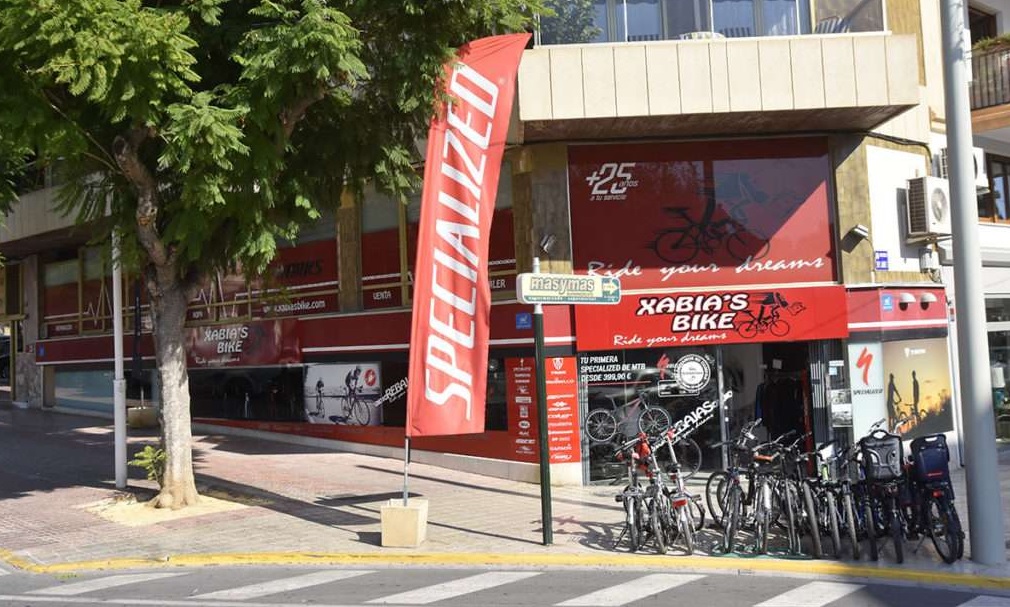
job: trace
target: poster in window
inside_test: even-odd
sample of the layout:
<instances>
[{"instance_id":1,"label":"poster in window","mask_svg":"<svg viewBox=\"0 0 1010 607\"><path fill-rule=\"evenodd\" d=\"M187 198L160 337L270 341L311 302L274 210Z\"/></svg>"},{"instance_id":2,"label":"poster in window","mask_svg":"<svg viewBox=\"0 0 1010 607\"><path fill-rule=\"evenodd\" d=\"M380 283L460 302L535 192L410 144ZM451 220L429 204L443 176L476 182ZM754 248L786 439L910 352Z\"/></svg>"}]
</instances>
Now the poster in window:
<instances>
[{"instance_id":1,"label":"poster in window","mask_svg":"<svg viewBox=\"0 0 1010 607\"><path fill-rule=\"evenodd\" d=\"M952 391L946 338L935 338L886 342L882 345L884 380L884 400L889 426L893 428L897 423L901 422L898 432L906 439L913 439L925 435L953 431Z\"/></svg>"},{"instance_id":2,"label":"poster in window","mask_svg":"<svg viewBox=\"0 0 1010 607\"><path fill-rule=\"evenodd\" d=\"M379 399L383 393L379 363L363 363L335 364L311 364L306 366L305 381L305 403L306 417L310 423L367 426L375 426L382 425L382 408Z\"/></svg>"}]
</instances>

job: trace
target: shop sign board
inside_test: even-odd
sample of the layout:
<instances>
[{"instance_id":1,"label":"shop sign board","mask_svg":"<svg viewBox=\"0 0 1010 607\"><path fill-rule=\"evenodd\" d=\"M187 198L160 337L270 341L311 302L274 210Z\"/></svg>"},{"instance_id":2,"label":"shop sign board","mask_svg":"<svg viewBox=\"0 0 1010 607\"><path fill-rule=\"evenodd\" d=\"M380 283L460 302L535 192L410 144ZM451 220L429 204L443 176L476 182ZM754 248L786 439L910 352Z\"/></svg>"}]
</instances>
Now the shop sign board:
<instances>
[{"instance_id":1,"label":"shop sign board","mask_svg":"<svg viewBox=\"0 0 1010 607\"><path fill-rule=\"evenodd\" d=\"M569 148L569 191L575 273L621 278L623 289L708 288L731 285L831 282L836 280L827 184L831 171L826 138L795 138L785 139L692 143L651 143L573 146Z\"/></svg>"},{"instance_id":2,"label":"shop sign board","mask_svg":"<svg viewBox=\"0 0 1010 607\"><path fill-rule=\"evenodd\" d=\"M517 285L517 296L520 301L527 304L606 304L613 305L619 303L621 298L621 286L620 279L612 277L561 274L523 273L518 276Z\"/></svg>"},{"instance_id":3,"label":"shop sign board","mask_svg":"<svg viewBox=\"0 0 1010 607\"><path fill-rule=\"evenodd\" d=\"M848 336L848 328L845 289L841 285L816 287L770 288L766 290L691 292L660 294L639 294L624 298L616 308L604 309L593 306L579 306L575 309L577 347L581 351L780 341L794 341L841 338Z\"/></svg>"},{"instance_id":4,"label":"shop sign board","mask_svg":"<svg viewBox=\"0 0 1010 607\"><path fill-rule=\"evenodd\" d=\"M554 357L546 359L546 396L548 439L548 447L550 463L567 463L580 461L580 444L578 410L577 405L578 390L577 386L576 359L572 357Z\"/></svg>"},{"instance_id":5,"label":"shop sign board","mask_svg":"<svg viewBox=\"0 0 1010 607\"><path fill-rule=\"evenodd\" d=\"M301 349L296 319L280 319L276 320L255 321L226 325L214 325L188 328L186 338L188 362L191 367L215 367L296 364L301 362Z\"/></svg>"},{"instance_id":6,"label":"shop sign board","mask_svg":"<svg viewBox=\"0 0 1010 607\"><path fill-rule=\"evenodd\" d=\"M536 462L538 434L535 405L536 401L535 361L533 357L505 358L506 384L506 395L508 411L508 429L511 448L511 457L519 461Z\"/></svg>"}]
</instances>

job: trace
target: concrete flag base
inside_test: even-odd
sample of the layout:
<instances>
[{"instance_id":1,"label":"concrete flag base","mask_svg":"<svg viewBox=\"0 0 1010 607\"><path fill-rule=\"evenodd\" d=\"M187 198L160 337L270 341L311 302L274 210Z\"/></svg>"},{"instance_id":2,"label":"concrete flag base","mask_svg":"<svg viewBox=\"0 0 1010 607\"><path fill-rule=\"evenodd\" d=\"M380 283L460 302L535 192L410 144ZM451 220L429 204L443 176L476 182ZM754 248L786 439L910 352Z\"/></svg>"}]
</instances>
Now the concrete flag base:
<instances>
[{"instance_id":1,"label":"concrete flag base","mask_svg":"<svg viewBox=\"0 0 1010 607\"><path fill-rule=\"evenodd\" d=\"M404 507L402 498L394 498L380 508L381 543L382 547L418 547L426 538L426 531L428 511L428 499L410 498Z\"/></svg>"}]
</instances>

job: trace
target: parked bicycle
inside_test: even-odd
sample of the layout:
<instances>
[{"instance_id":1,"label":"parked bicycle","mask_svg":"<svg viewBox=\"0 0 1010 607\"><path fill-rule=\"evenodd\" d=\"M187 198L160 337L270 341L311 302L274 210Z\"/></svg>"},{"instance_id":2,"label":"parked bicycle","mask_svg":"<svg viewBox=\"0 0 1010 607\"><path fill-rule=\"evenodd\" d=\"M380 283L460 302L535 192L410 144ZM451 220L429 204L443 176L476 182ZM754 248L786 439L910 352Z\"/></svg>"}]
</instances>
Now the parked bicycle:
<instances>
[{"instance_id":1,"label":"parked bicycle","mask_svg":"<svg viewBox=\"0 0 1010 607\"><path fill-rule=\"evenodd\" d=\"M904 562L904 521L902 511L902 495L905 480L903 472L904 458L901 437L894 432L881 429L886 420L881 420L874 425L869 434L859 440L859 461L862 474L861 508L863 515L863 522L871 560L877 560L879 556L878 538L886 536L892 541L896 563Z\"/></svg>"},{"instance_id":2,"label":"parked bicycle","mask_svg":"<svg viewBox=\"0 0 1010 607\"><path fill-rule=\"evenodd\" d=\"M639 481L639 469L643 464L642 442L638 436L619 445L616 450L615 456L618 460L626 462L628 483L616 497L615 501L622 504L625 515L625 524L615 543L619 545L624 536L628 537L629 551L634 552L641 547L645 537L650 530L651 523L645 492Z\"/></svg>"},{"instance_id":3,"label":"parked bicycle","mask_svg":"<svg viewBox=\"0 0 1010 607\"><path fill-rule=\"evenodd\" d=\"M911 454L906 466L909 506L904 509L910 534L919 535L921 539L914 550L918 551L927 536L931 539L935 549L945 563L950 564L963 557L964 545L964 533L954 502L954 493L949 474L949 452L944 434L935 434L917 438L912 441L910 448Z\"/></svg>"}]
</instances>

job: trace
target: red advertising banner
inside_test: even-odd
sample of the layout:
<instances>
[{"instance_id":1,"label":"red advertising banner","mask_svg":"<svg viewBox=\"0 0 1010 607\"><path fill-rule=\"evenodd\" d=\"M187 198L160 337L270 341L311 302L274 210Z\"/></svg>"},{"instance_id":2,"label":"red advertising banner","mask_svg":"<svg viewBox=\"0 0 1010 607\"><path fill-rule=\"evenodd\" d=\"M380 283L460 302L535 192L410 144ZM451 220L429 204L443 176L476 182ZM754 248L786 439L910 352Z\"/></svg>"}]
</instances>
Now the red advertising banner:
<instances>
[{"instance_id":1,"label":"red advertising banner","mask_svg":"<svg viewBox=\"0 0 1010 607\"><path fill-rule=\"evenodd\" d=\"M296 318L249 322L237 324L205 326L186 329L188 333L186 341L188 364L193 367L251 366L264 365L295 364L301 362L301 351Z\"/></svg>"},{"instance_id":2,"label":"red advertising banner","mask_svg":"<svg viewBox=\"0 0 1010 607\"><path fill-rule=\"evenodd\" d=\"M617 306L576 306L577 348L582 351L643 348L730 343L815 340L847 337L848 329L845 290L844 286L823 286L741 291L730 290L692 293L642 294L625 296Z\"/></svg>"},{"instance_id":3,"label":"red advertising banner","mask_svg":"<svg viewBox=\"0 0 1010 607\"><path fill-rule=\"evenodd\" d=\"M534 462L538 461L537 454L538 437L537 426L535 361L533 357L505 358L507 414L510 451L507 458L519 461Z\"/></svg>"},{"instance_id":4,"label":"red advertising banner","mask_svg":"<svg viewBox=\"0 0 1010 607\"><path fill-rule=\"evenodd\" d=\"M833 244L827 190L830 169L825 138L796 138L790 139L718 142L583 146L569 147L569 183L574 263L578 272L620 277L624 289L682 288L796 282L834 282Z\"/></svg>"},{"instance_id":5,"label":"red advertising banner","mask_svg":"<svg viewBox=\"0 0 1010 607\"><path fill-rule=\"evenodd\" d=\"M457 59L446 65L444 81L450 101L432 121L428 140L414 286L406 435L411 436L482 433L485 425L485 402L490 306L490 289L488 273L489 235L519 60L531 34L521 34L489 37L462 46Z\"/></svg>"},{"instance_id":6,"label":"red advertising banner","mask_svg":"<svg viewBox=\"0 0 1010 607\"><path fill-rule=\"evenodd\" d=\"M550 463L567 463L580 461L580 443L577 399L578 395L576 361L575 357L553 357L545 360L546 380L546 397L549 459Z\"/></svg>"}]
</instances>

